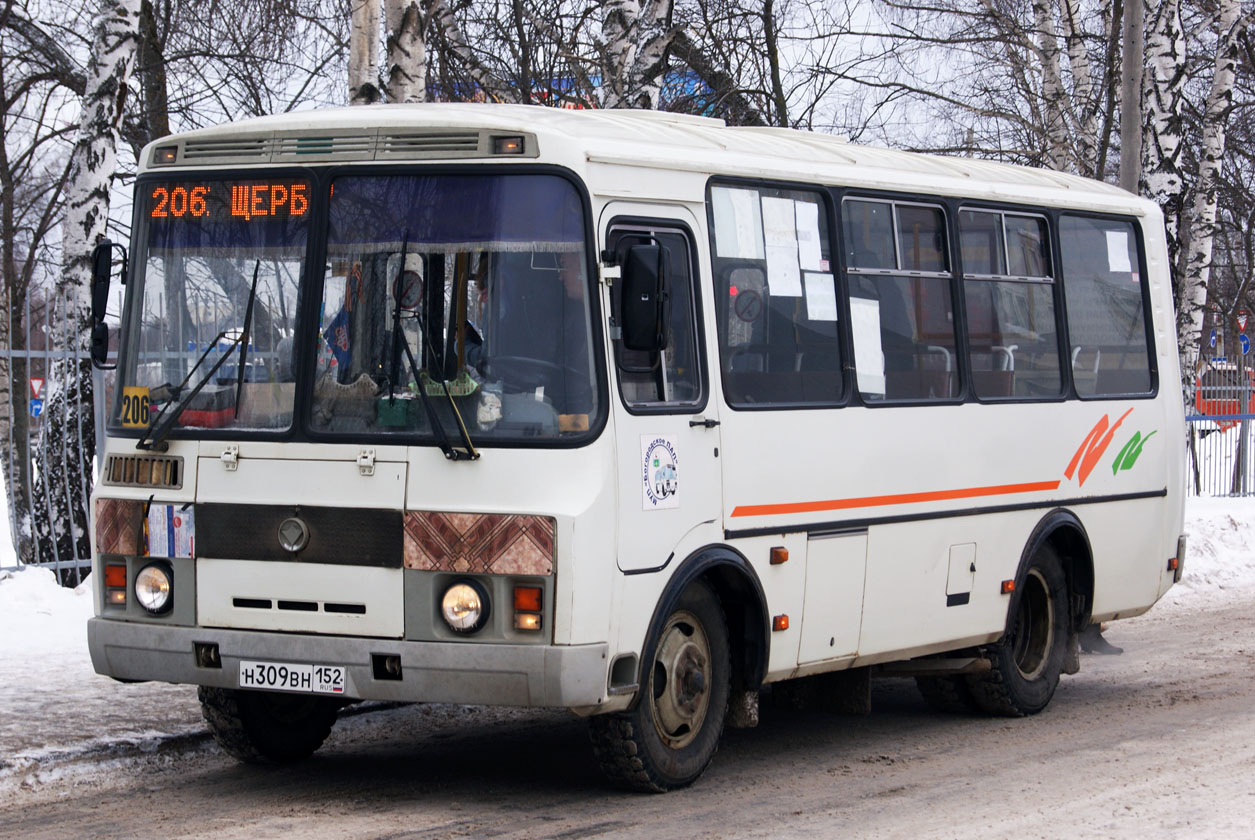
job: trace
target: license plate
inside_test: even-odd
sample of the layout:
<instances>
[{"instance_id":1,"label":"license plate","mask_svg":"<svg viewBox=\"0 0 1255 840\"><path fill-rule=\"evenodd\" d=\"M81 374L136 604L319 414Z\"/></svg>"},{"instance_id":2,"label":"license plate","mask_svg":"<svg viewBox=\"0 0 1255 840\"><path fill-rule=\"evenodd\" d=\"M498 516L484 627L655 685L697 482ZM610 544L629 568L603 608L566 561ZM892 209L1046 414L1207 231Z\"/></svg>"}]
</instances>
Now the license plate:
<instances>
[{"instance_id":1,"label":"license plate","mask_svg":"<svg viewBox=\"0 0 1255 840\"><path fill-rule=\"evenodd\" d=\"M239 687L246 688L307 693L341 694L345 693L346 670L344 666L247 661L241 661L239 671Z\"/></svg>"}]
</instances>

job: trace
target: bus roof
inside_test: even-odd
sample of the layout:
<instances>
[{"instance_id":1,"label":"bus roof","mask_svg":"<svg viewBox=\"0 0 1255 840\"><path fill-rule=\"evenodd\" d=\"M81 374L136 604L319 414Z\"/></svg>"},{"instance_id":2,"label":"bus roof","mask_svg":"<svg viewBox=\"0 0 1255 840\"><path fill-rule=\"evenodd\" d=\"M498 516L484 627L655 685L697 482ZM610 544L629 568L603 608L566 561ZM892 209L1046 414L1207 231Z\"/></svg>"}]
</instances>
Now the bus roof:
<instances>
[{"instance_id":1,"label":"bus roof","mask_svg":"<svg viewBox=\"0 0 1255 840\"><path fill-rule=\"evenodd\" d=\"M1145 214L1155 206L1112 185L1051 170L1031 168L972 158L937 156L852 144L832 135L782 128L727 126L722 120L670 112L631 110L575 110L522 105L463 103L428 103L368 106L305 111L246 120L183 133L150 143L142 156L141 170L152 169L154 148L179 145L177 164L185 166L276 164L301 165L326 162L483 159L490 156L480 139L488 133L516 132L534 135L544 160L574 166L637 167L700 175L703 181L713 174L952 195L1018 203L1025 202Z\"/></svg>"}]
</instances>

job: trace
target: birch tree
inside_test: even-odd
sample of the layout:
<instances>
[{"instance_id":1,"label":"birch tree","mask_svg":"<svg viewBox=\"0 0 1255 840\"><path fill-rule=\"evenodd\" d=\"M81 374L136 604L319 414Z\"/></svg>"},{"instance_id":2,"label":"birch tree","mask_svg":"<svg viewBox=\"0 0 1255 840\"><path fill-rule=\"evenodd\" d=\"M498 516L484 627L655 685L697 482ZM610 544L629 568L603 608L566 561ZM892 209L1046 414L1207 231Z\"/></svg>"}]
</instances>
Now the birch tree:
<instances>
[{"instance_id":1,"label":"birch tree","mask_svg":"<svg viewBox=\"0 0 1255 840\"><path fill-rule=\"evenodd\" d=\"M51 270L56 258L47 239L59 223L66 175L66 131L57 114L69 91L81 93L85 82L82 71L61 42L68 40L63 30L60 40L31 17L25 3L8 0L0 5L0 243L0 349L28 350L27 332L38 310L31 314L29 303L40 279ZM33 370L22 355L0 355L0 463L3 469L13 543L20 563L35 560L32 520L36 510L31 492L32 454L38 439L25 403L30 396L27 386Z\"/></svg>"},{"instance_id":2,"label":"birch tree","mask_svg":"<svg viewBox=\"0 0 1255 840\"><path fill-rule=\"evenodd\" d=\"M349 105L371 104L381 101L382 95L379 85L379 53L378 36L380 24L380 0L351 0L351 19L350 24L348 70Z\"/></svg>"},{"instance_id":3,"label":"birch tree","mask_svg":"<svg viewBox=\"0 0 1255 840\"><path fill-rule=\"evenodd\" d=\"M105 234L109 204L109 192L116 165L117 146L137 44L140 0L101 0L93 31L91 58L87 67L79 130L67 177L65 216L62 226L62 278L55 291L56 347L76 352L78 357L58 361L51 370L49 396L39 442L35 499L47 501L45 515L35 517L39 559L46 561L90 558L87 506L95 451L92 375L88 354L90 343L90 300L91 250Z\"/></svg>"},{"instance_id":4,"label":"birch tree","mask_svg":"<svg viewBox=\"0 0 1255 840\"><path fill-rule=\"evenodd\" d=\"M602 24L597 46L601 57L602 77L598 93L602 108L658 108L666 56L674 34L671 26L672 0L601 0Z\"/></svg>"},{"instance_id":5,"label":"birch tree","mask_svg":"<svg viewBox=\"0 0 1255 840\"><path fill-rule=\"evenodd\" d=\"M430 22L430 15L425 15L418 0L385 0L387 83L386 81L387 98L389 102L411 103L426 101L427 52L426 45L427 29Z\"/></svg>"},{"instance_id":6,"label":"birch tree","mask_svg":"<svg viewBox=\"0 0 1255 840\"><path fill-rule=\"evenodd\" d=\"M1180 0L1145 0L1145 61L1142 89L1144 119L1143 128L1141 193L1155 201L1164 213L1170 265L1173 275L1174 288L1180 298L1179 280L1181 265L1180 237L1186 187L1182 171L1182 155L1184 139L1183 110L1183 88L1186 76L1186 43L1180 9Z\"/></svg>"},{"instance_id":7,"label":"birch tree","mask_svg":"<svg viewBox=\"0 0 1255 840\"><path fill-rule=\"evenodd\" d=\"M1206 303L1212 260L1213 246L1217 231L1217 199L1227 135L1226 128L1232 106L1237 63L1243 38L1251 21L1251 14L1242 14L1240 0L1221 0L1217 16L1217 40L1213 78L1204 113L1197 180L1194 187L1184 276L1177 292L1177 315L1178 343L1186 370L1193 370L1199 352L1204 307Z\"/></svg>"}]
</instances>

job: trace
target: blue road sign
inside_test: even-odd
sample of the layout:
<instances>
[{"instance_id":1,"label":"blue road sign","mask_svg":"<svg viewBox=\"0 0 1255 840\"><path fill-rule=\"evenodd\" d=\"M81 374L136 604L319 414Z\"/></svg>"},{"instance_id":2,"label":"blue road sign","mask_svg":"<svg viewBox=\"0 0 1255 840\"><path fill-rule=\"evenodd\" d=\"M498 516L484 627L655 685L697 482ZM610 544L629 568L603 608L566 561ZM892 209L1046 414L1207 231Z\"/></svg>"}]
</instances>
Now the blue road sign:
<instances>
[{"instance_id":1,"label":"blue road sign","mask_svg":"<svg viewBox=\"0 0 1255 840\"><path fill-rule=\"evenodd\" d=\"M1209 344L1212 348L1216 347L1217 341L1217 332L1213 329L1210 333Z\"/></svg>"},{"instance_id":2,"label":"blue road sign","mask_svg":"<svg viewBox=\"0 0 1255 840\"><path fill-rule=\"evenodd\" d=\"M1250 338L1243 333L1240 337L1241 348L1242 350L1242 355L1248 355L1250 351Z\"/></svg>"},{"instance_id":3,"label":"blue road sign","mask_svg":"<svg viewBox=\"0 0 1255 840\"><path fill-rule=\"evenodd\" d=\"M39 418L43 412L44 402L42 399L32 399L30 402L30 413L33 418Z\"/></svg>"}]
</instances>

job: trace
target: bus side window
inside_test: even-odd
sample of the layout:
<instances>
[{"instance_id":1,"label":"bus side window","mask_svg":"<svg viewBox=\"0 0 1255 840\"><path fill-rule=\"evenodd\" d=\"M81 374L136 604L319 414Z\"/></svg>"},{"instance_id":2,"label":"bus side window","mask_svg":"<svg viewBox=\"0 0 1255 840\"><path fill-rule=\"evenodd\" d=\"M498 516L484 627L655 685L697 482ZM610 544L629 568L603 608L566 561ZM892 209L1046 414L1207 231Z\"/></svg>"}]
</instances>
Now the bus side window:
<instances>
[{"instance_id":1,"label":"bus side window","mask_svg":"<svg viewBox=\"0 0 1255 840\"><path fill-rule=\"evenodd\" d=\"M847 260L855 364L860 395L867 403L888 400L915 401L952 400L958 396L957 344L955 339L950 265L944 214L940 206L875 199L846 198L842 206L842 224Z\"/></svg>"},{"instance_id":2,"label":"bus side window","mask_svg":"<svg viewBox=\"0 0 1255 840\"><path fill-rule=\"evenodd\" d=\"M1144 394L1151 393L1150 340L1144 316L1147 287L1141 276L1135 232L1129 221L1094 218L1065 214L1060 218L1059 235L1063 259L1062 274L1075 386L1079 395L1088 397Z\"/></svg>"},{"instance_id":3,"label":"bus side window","mask_svg":"<svg viewBox=\"0 0 1255 840\"><path fill-rule=\"evenodd\" d=\"M828 231L828 211L819 193L801 190L717 185L710 187L708 210L711 238L722 374L726 399L734 407L777 405L835 405L844 393L844 375L837 329L838 309Z\"/></svg>"},{"instance_id":4,"label":"bus side window","mask_svg":"<svg viewBox=\"0 0 1255 840\"><path fill-rule=\"evenodd\" d=\"M1045 217L1007 213L997 210L963 208L959 213L971 374L974 392L981 398L1051 399L1061 395L1062 383L1055 304L1054 279L1049 257L1048 224Z\"/></svg>"}]
</instances>

